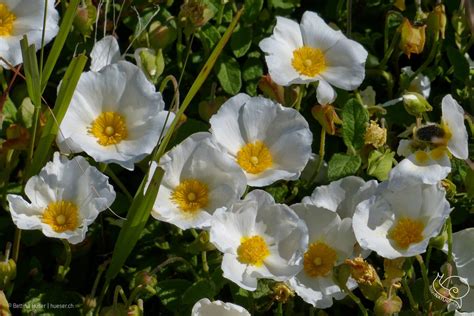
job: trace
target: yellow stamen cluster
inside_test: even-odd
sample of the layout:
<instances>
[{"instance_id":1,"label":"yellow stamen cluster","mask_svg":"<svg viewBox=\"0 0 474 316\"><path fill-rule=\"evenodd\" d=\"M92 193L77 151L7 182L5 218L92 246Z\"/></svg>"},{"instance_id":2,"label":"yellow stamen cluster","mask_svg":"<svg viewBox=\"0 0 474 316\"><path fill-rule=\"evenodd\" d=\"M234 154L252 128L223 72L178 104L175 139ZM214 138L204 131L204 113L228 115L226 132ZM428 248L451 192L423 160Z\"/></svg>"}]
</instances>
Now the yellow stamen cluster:
<instances>
[{"instance_id":1,"label":"yellow stamen cluster","mask_svg":"<svg viewBox=\"0 0 474 316\"><path fill-rule=\"evenodd\" d=\"M93 121L89 129L89 133L96 137L99 144L103 146L107 146L117 144L128 137L127 127L125 122L125 118L120 114L115 112L103 112Z\"/></svg>"},{"instance_id":2,"label":"yellow stamen cluster","mask_svg":"<svg viewBox=\"0 0 474 316\"><path fill-rule=\"evenodd\" d=\"M393 240L399 248L406 249L412 244L421 242L423 239L423 231L425 226L423 222L419 220L406 217L402 217L397 220L394 226L389 230L388 234L388 238Z\"/></svg>"},{"instance_id":3,"label":"yellow stamen cluster","mask_svg":"<svg viewBox=\"0 0 474 316\"><path fill-rule=\"evenodd\" d=\"M174 203L178 205L179 209L185 212L189 213L193 213L207 206L209 202L209 197L208 188L206 184L196 179L188 179L181 182L175 189L171 195L171 199Z\"/></svg>"},{"instance_id":4,"label":"yellow stamen cluster","mask_svg":"<svg viewBox=\"0 0 474 316\"><path fill-rule=\"evenodd\" d=\"M304 75L309 77L313 77L323 72L326 68L326 60L324 54L320 49L307 46L304 46L293 51L292 66L300 75Z\"/></svg>"},{"instance_id":5,"label":"yellow stamen cluster","mask_svg":"<svg viewBox=\"0 0 474 316\"><path fill-rule=\"evenodd\" d=\"M367 128L364 136L365 144L369 144L375 146L373 147L378 148L382 146L386 143L387 135L387 130L384 128L379 126L376 121L371 121Z\"/></svg>"},{"instance_id":6,"label":"yellow stamen cluster","mask_svg":"<svg viewBox=\"0 0 474 316\"><path fill-rule=\"evenodd\" d=\"M323 242L318 241L310 244L307 250L304 255L304 270L309 277L314 277L327 276L332 270L335 265L337 258L337 254L335 250Z\"/></svg>"},{"instance_id":7,"label":"yellow stamen cluster","mask_svg":"<svg viewBox=\"0 0 474 316\"><path fill-rule=\"evenodd\" d=\"M2 3L0 3L0 36L8 36L12 35L13 31L13 25L16 19L16 17L14 13L10 11L7 5Z\"/></svg>"},{"instance_id":8,"label":"yellow stamen cluster","mask_svg":"<svg viewBox=\"0 0 474 316\"><path fill-rule=\"evenodd\" d=\"M253 174L257 174L262 172L266 170L272 166L273 162L272 155L268 147L261 141L255 141L257 142L247 144L243 146L237 154L237 162L243 170L249 173Z\"/></svg>"},{"instance_id":9,"label":"yellow stamen cluster","mask_svg":"<svg viewBox=\"0 0 474 316\"><path fill-rule=\"evenodd\" d=\"M237 250L238 259L241 263L246 264L252 265L257 267L262 265L264 260L270 253L266 242L262 236L256 235L249 237L244 237L241 239L241 243Z\"/></svg>"},{"instance_id":10,"label":"yellow stamen cluster","mask_svg":"<svg viewBox=\"0 0 474 316\"><path fill-rule=\"evenodd\" d=\"M60 233L67 231L73 231L77 229L79 225L79 214L77 206L73 202L67 201L57 201L49 204L45 210L42 216L42 222L50 226L55 232Z\"/></svg>"}]
</instances>

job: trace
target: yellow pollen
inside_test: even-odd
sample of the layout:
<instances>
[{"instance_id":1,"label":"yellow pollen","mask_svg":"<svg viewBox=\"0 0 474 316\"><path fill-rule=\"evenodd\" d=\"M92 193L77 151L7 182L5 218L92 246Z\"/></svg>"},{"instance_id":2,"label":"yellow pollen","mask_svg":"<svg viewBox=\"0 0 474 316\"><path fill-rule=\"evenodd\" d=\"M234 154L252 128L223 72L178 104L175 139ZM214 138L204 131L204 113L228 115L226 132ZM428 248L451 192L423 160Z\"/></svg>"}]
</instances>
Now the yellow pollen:
<instances>
[{"instance_id":1,"label":"yellow pollen","mask_svg":"<svg viewBox=\"0 0 474 316\"><path fill-rule=\"evenodd\" d=\"M13 25L16 19L16 17L14 13L10 11L7 5L2 3L0 3L0 36L8 36L12 35L13 31Z\"/></svg>"},{"instance_id":2,"label":"yellow pollen","mask_svg":"<svg viewBox=\"0 0 474 316\"><path fill-rule=\"evenodd\" d=\"M301 75L304 75L309 77L313 77L323 72L326 68L326 62L324 54L320 49L307 46L304 46L293 51L292 65L297 72Z\"/></svg>"},{"instance_id":3,"label":"yellow pollen","mask_svg":"<svg viewBox=\"0 0 474 316\"><path fill-rule=\"evenodd\" d=\"M429 154L427 152L420 150L415 153L415 159L416 159L418 163L423 164L427 163L430 159Z\"/></svg>"},{"instance_id":4,"label":"yellow pollen","mask_svg":"<svg viewBox=\"0 0 474 316\"><path fill-rule=\"evenodd\" d=\"M401 217L396 223L388 232L388 238L393 240L399 248L405 249L408 248L411 244L421 242L423 239L423 235L424 225L422 221L405 217Z\"/></svg>"},{"instance_id":5,"label":"yellow pollen","mask_svg":"<svg viewBox=\"0 0 474 316\"><path fill-rule=\"evenodd\" d=\"M55 232L59 233L67 231L73 231L77 229L79 225L79 215L77 206L73 202L67 201L57 201L49 204L46 208L42 216L42 222L50 226Z\"/></svg>"},{"instance_id":6,"label":"yellow pollen","mask_svg":"<svg viewBox=\"0 0 474 316\"><path fill-rule=\"evenodd\" d=\"M89 133L96 137L99 144L103 146L107 146L117 144L128 137L128 133L124 118L121 114L114 112L103 112L94 120L89 128Z\"/></svg>"},{"instance_id":7,"label":"yellow pollen","mask_svg":"<svg viewBox=\"0 0 474 316\"><path fill-rule=\"evenodd\" d=\"M430 151L430 155L434 160L438 160L444 157L448 152L447 148L443 146L440 146Z\"/></svg>"},{"instance_id":8,"label":"yellow pollen","mask_svg":"<svg viewBox=\"0 0 474 316\"><path fill-rule=\"evenodd\" d=\"M304 270L309 277L314 277L327 276L332 270L336 262L337 258L337 254L335 250L323 242L318 241L310 244L307 251L305 252L303 266L304 264Z\"/></svg>"},{"instance_id":9,"label":"yellow pollen","mask_svg":"<svg viewBox=\"0 0 474 316\"><path fill-rule=\"evenodd\" d=\"M189 213L193 213L207 206L209 202L209 198L208 189L207 185L200 181L196 179L188 179L181 182L175 189L171 195L171 199L174 203L178 205L179 209L185 212Z\"/></svg>"},{"instance_id":10,"label":"yellow pollen","mask_svg":"<svg viewBox=\"0 0 474 316\"><path fill-rule=\"evenodd\" d=\"M256 235L249 237L244 237L241 239L241 243L237 250L238 259L241 263L246 264L252 265L257 267L262 265L264 260L270 253L266 242L262 236Z\"/></svg>"},{"instance_id":11,"label":"yellow pollen","mask_svg":"<svg viewBox=\"0 0 474 316\"><path fill-rule=\"evenodd\" d=\"M240 166L243 169L247 172L253 174L257 174L262 172L266 170L272 166L273 162L272 156L267 146L261 141L255 141L257 142L247 144L243 146L237 154L237 162Z\"/></svg>"}]
</instances>

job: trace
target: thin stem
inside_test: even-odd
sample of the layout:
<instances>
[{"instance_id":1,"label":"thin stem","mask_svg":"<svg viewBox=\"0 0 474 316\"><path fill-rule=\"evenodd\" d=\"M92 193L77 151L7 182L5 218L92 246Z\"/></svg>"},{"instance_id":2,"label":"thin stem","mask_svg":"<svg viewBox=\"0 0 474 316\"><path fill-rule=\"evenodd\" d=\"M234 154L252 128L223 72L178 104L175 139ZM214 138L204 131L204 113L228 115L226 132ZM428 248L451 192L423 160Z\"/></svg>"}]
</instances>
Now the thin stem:
<instances>
[{"instance_id":1,"label":"thin stem","mask_svg":"<svg viewBox=\"0 0 474 316\"><path fill-rule=\"evenodd\" d=\"M20 229L16 228L15 231L13 246L13 250L12 259L16 262L18 262L19 251L20 249L21 231Z\"/></svg>"},{"instance_id":2,"label":"thin stem","mask_svg":"<svg viewBox=\"0 0 474 316\"><path fill-rule=\"evenodd\" d=\"M352 0L347 0L347 4L346 2L347 8L347 24L346 35L349 39L351 37L352 25Z\"/></svg>"},{"instance_id":3,"label":"thin stem","mask_svg":"<svg viewBox=\"0 0 474 316\"><path fill-rule=\"evenodd\" d=\"M452 250L453 239L452 236L452 224L451 219L449 216L446 223L447 225L447 232L448 236L447 240L448 244L448 256L447 258L448 262L452 262L453 257Z\"/></svg>"},{"instance_id":4,"label":"thin stem","mask_svg":"<svg viewBox=\"0 0 474 316\"><path fill-rule=\"evenodd\" d=\"M420 266L421 274L422 272L422 277L424 284L424 295L425 301L426 303L429 299L429 291L430 283L428 277L428 271L425 264L424 265L423 258L420 256L422 255L416 255L415 257L418 262Z\"/></svg>"},{"instance_id":5,"label":"thin stem","mask_svg":"<svg viewBox=\"0 0 474 316\"><path fill-rule=\"evenodd\" d=\"M401 281L404 289L410 304L412 310L413 310L417 315L419 311L418 309L418 305L414 299L409 286L405 278L404 277Z\"/></svg>"},{"instance_id":6,"label":"thin stem","mask_svg":"<svg viewBox=\"0 0 474 316\"><path fill-rule=\"evenodd\" d=\"M111 168L107 168L105 171L106 175L110 176L110 177L114 182L126 196L131 202L133 199L133 197L126 187L121 181L118 177L112 170Z\"/></svg>"},{"instance_id":7,"label":"thin stem","mask_svg":"<svg viewBox=\"0 0 474 316\"><path fill-rule=\"evenodd\" d=\"M106 263L101 264L98 268L98 272L93 285L91 292L91 297L95 297L96 289L97 291L98 284L102 275L105 270L106 266L108 265L109 261L104 262Z\"/></svg>"},{"instance_id":8,"label":"thin stem","mask_svg":"<svg viewBox=\"0 0 474 316\"><path fill-rule=\"evenodd\" d=\"M424 71L433 60L436 55L437 51L437 49L440 45L439 42L435 42L432 47L427 59L424 62L409 78L405 83L404 85L400 85L400 92L402 92L406 89L406 85L411 83L418 75Z\"/></svg>"},{"instance_id":9,"label":"thin stem","mask_svg":"<svg viewBox=\"0 0 474 316\"><path fill-rule=\"evenodd\" d=\"M202 251L201 255L203 271L206 273L210 272L209 271L209 266L207 260L207 253L206 251Z\"/></svg>"},{"instance_id":10,"label":"thin stem","mask_svg":"<svg viewBox=\"0 0 474 316\"><path fill-rule=\"evenodd\" d=\"M70 269L70 265L72 257L72 254L70 245L68 241L64 239L61 239L65 249L66 259L64 264L59 266L58 271L58 276L57 276L59 281L64 281L67 273L68 273Z\"/></svg>"},{"instance_id":11,"label":"thin stem","mask_svg":"<svg viewBox=\"0 0 474 316\"><path fill-rule=\"evenodd\" d=\"M379 65L380 70L381 69L385 67L395 49L395 48L398 43L400 36L400 32L397 30L387 51L386 51L384 56L382 60Z\"/></svg>"},{"instance_id":12,"label":"thin stem","mask_svg":"<svg viewBox=\"0 0 474 316\"><path fill-rule=\"evenodd\" d=\"M347 288L347 285L343 284L343 289L346 294L357 304L361 312L364 316L368 316L368 313L366 309L359 298L355 295L352 292L352 291Z\"/></svg>"}]
</instances>

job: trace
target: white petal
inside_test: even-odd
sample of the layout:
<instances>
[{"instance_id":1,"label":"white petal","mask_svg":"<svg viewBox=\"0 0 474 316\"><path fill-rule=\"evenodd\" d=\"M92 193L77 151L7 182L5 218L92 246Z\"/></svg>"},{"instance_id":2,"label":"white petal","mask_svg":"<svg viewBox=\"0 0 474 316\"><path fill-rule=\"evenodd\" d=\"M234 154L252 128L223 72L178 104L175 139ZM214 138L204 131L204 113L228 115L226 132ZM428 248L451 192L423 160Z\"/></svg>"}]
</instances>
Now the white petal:
<instances>
[{"instance_id":1,"label":"white petal","mask_svg":"<svg viewBox=\"0 0 474 316\"><path fill-rule=\"evenodd\" d=\"M248 266L242 264L238 261L236 256L231 254L226 253L223 257L221 267L223 271L223 276L228 279L232 281L238 285L242 288L249 291L255 291L257 287L257 278L250 276L246 271Z\"/></svg>"},{"instance_id":2,"label":"white petal","mask_svg":"<svg viewBox=\"0 0 474 316\"><path fill-rule=\"evenodd\" d=\"M273 36L262 40L259 45L260 49L266 53L265 60L272 80L276 83L283 86L288 86L295 83L301 83L300 75L297 72L292 65L293 53L294 48L291 47L287 44L274 39Z\"/></svg>"},{"instance_id":3,"label":"white petal","mask_svg":"<svg viewBox=\"0 0 474 316\"><path fill-rule=\"evenodd\" d=\"M238 305L230 303L225 303L219 300L212 302L208 298L203 298L194 304L191 314L191 316L250 316L250 313L244 308Z\"/></svg>"},{"instance_id":4,"label":"white petal","mask_svg":"<svg viewBox=\"0 0 474 316\"><path fill-rule=\"evenodd\" d=\"M442 119L448 126L452 134L451 138L448 142L448 148L452 154L456 157L460 159L467 159L469 155L468 146L468 136L467 131L464 124L464 110L451 95L446 95L442 101Z\"/></svg>"},{"instance_id":5,"label":"white petal","mask_svg":"<svg viewBox=\"0 0 474 316\"><path fill-rule=\"evenodd\" d=\"M41 222L40 217L42 213L42 209L35 207L31 204L28 204L21 196L9 194L7 197L9 204L10 213L12 217L14 223L19 229L32 230L37 229L41 229Z\"/></svg>"},{"instance_id":6,"label":"white petal","mask_svg":"<svg viewBox=\"0 0 474 316\"><path fill-rule=\"evenodd\" d=\"M99 71L106 66L117 62L121 59L119 46L117 40L114 36L106 36L97 42L96 42L90 54L91 60L91 64L90 69L93 71Z\"/></svg>"},{"instance_id":7,"label":"white petal","mask_svg":"<svg viewBox=\"0 0 474 316\"><path fill-rule=\"evenodd\" d=\"M329 83L322 79L319 79L318 83L317 92L317 97L318 103L323 105L328 104L330 104L335 100L337 95L335 90L333 89Z\"/></svg>"},{"instance_id":8,"label":"white petal","mask_svg":"<svg viewBox=\"0 0 474 316\"><path fill-rule=\"evenodd\" d=\"M341 31L337 31L333 29L328 25L324 21L316 12L306 11L303 15L300 25L301 31L303 37L304 45L310 46L312 47L321 49L322 51L326 51L332 47L340 40L345 38Z\"/></svg>"}]
</instances>

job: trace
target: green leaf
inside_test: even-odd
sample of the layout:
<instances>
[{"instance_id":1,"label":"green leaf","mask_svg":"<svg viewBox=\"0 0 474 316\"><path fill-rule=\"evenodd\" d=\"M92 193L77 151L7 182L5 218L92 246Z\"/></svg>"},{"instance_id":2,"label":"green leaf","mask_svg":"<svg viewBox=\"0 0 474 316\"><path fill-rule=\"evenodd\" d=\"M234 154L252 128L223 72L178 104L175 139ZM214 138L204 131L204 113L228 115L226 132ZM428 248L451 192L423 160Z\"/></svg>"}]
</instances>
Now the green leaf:
<instances>
[{"instance_id":1,"label":"green leaf","mask_svg":"<svg viewBox=\"0 0 474 316\"><path fill-rule=\"evenodd\" d=\"M242 20L247 23L254 23L260 13L261 9L262 11L264 1L262 0L245 0L244 4L245 10L243 15Z\"/></svg>"},{"instance_id":2,"label":"green leaf","mask_svg":"<svg viewBox=\"0 0 474 316\"><path fill-rule=\"evenodd\" d=\"M162 304L167 308L172 311L176 312L180 309L182 293L186 291L192 284L190 281L182 279L171 279L169 280L165 280L157 283L156 289L157 291L157 295L160 299Z\"/></svg>"},{"instance_id":3,"label":"green leaf","mask_svg":"<svg viewBox=\"0 0 474 316\"><path fill-rule=\"evenodd\" d=\"M59 127L65 115L80 77L87 61L87 57L83 55L79 55L73 59L67 69L60 86L54 109L53 114L49 116L45 126L42 131L42 133L34 154L33 160L26 173L28 178L38 173L41 168L45 165L48 159L51 148L51 145L55 139L59 129Z\"/></svg>"},{"instance_id":4,"label":"green leaf","mask_svg":"<svg viewBox=\"0 0 474 316\"><path fill-rule=\"evenodd\" d=\"M252 28L250 27L246 27L240 26L233 34L230 41L230 46L234 54L237 58L241 57L245 55L249 49L252 43Z\"/></svg>"},{"instance_id":5,"label":"green leaf","mask_svg":"<svg viewBox=\"0 0 474 316\"><path fill-rule=\"evenodd\" d=\"M364 136L369 117L368 111L355 99L350 99L345 105L343 109L342 116L343 123L342 128L343 140L347 147L351 149L360 149L364 144Z\"/></svg>"},{"instance_id":6,"label":"green leaf","mask_svg":"<svg viewBox=\"0 0 474 316\"><path fill-rule=\"evenodd\" d=\"M217 28L210 24L208 24L203 27L199 33L200 38L203 43L204 44L208 47L210 48L217 44L218 43L221 37L221 36Z\"/></svg>"},{"instance_id":7,"label":"green leaf","mask_svg":"<svg viewBox=\"0 0 474 316\"><path fill-rule=\"evenodd\" d=\"M25 128L31 128L33 124L33 117L35 108L30 98L25 98L20 106L20 112L21 120Z\"/></svg>"},{"instance_id":8,"label":"green leaf","mask_svg":"<svg viewBox=\"0 0 474 316\"><path fill-rule=\"evenodd\" d=\"M474 170L467 168L467 170L466 175L462 178L464 178L464 184L466 188L466 192L469 197L474 198Z\"/></svg>"},{"instance_id":9,"label":"green leaf","mask_svg":"<svg viewBox=\"0 0 474 316\"><path fill-rule=\"evenodd\" d=\"M258 58L248 58L245 62L243 66L242 75L243 80L245 81L256 80L261 78L263 74L263 66L260 59Z\"/></svg>"},{"instance_id":10,"label":"green leaf","mask_svg":"<svg viewBox=\"0 0 474 316\"><path fill-rule=\"evenodd\" d=\"M450 62L454 69L454 77L461 81L464 81L468 78L470 69L469 67L469 63L468 62L461 52L457 49L452 47L453 46L448 46L447 48L447 52L448 58Z\"/></svg>"},{"instance_id":11,"label":"green leaf","mask_svg":"<svg viewBox=\"0 0 474 316\"><path fill-rule=\"evenodd\" d=\"M43 92L46 86L58 59L72 26L76 13L77 7L81 0L70 0L67 9L64 15L60 26L59 31L55 39L45 64L42 72L41 83L41 92Z\"/></svg>"},{"instance_id":12,"label":"green leaf","mask_svg":"<svg viewBox=\"0 0 474 316\"><path fill-rule=\"evenodd\" d=\"M241 76L240 66L238 62L232 57L223 54L217 62L216 68L217 76L218 80L225 92L231 95L237 94L240 90L242 85Z\"/></svg>"},{"instance_id":13,"label":"green leaf","mask_svg":"<svg viewBox=\"0 0 474 316\"><path fill-rule=\"evenodd\" d=\"M187 305L191 305L198 301L199 299L204 298L208 298L212 299L217 294L216 289L214 284L208 280L204 279L205 280L200 280L196 282L186 290L183 294L182 299L182 303Z\"/></svg>"},{"instance_id":14,"label":"green leaf","mask_svg":"<svg viewBox=\"0 0 474 316\"><path fill-rule=\"evenodd\" d=\"M336 153L332 157L328 164L328 177L330 181L333 181L350 175L354 175L358 170L361 165L361 158L358 156L348 156L350 155Z\"/></svg>"},{"instance_id":15,"label":"green leaf","mask_svg":"<svg viewBox=\"0 0 474 316\"><path fill-rule=\"evenodd\" d=\"M20 43L22 52L23 60L23 68L24 68L28 94L35 107L39 108L41 105L41 94L40 87L37 85L40 81L39 71L38 64L36 56L36 50L35 45L29 45L28 40L25 34Z\"/></svg>"},{"instance_id":16,"label":"green leaf","mask_svg":"<svg viewBox=\"0 0 474 316\"><path fill-rule=\"evenodd\" d=\"M7 97L3 106L3 110L2 113L4 117L3 118L4 121L8 123L13 123L17 121L17 117L18 111L15 105L9 97Z\"/></svg>"},{"instance_id":17,"label":"green leaf","mask_svg":"<svg viewBox=\"0 0 474 316\"><path fill-rule=\"evenodd\" d=\"M392 162L396 152L388 151L384 153L374 150L369 154L367 172L370 175L377 178L378 180L383 181L388 179L388 175L392 168Z\"/></svg>"}]
</instances>

